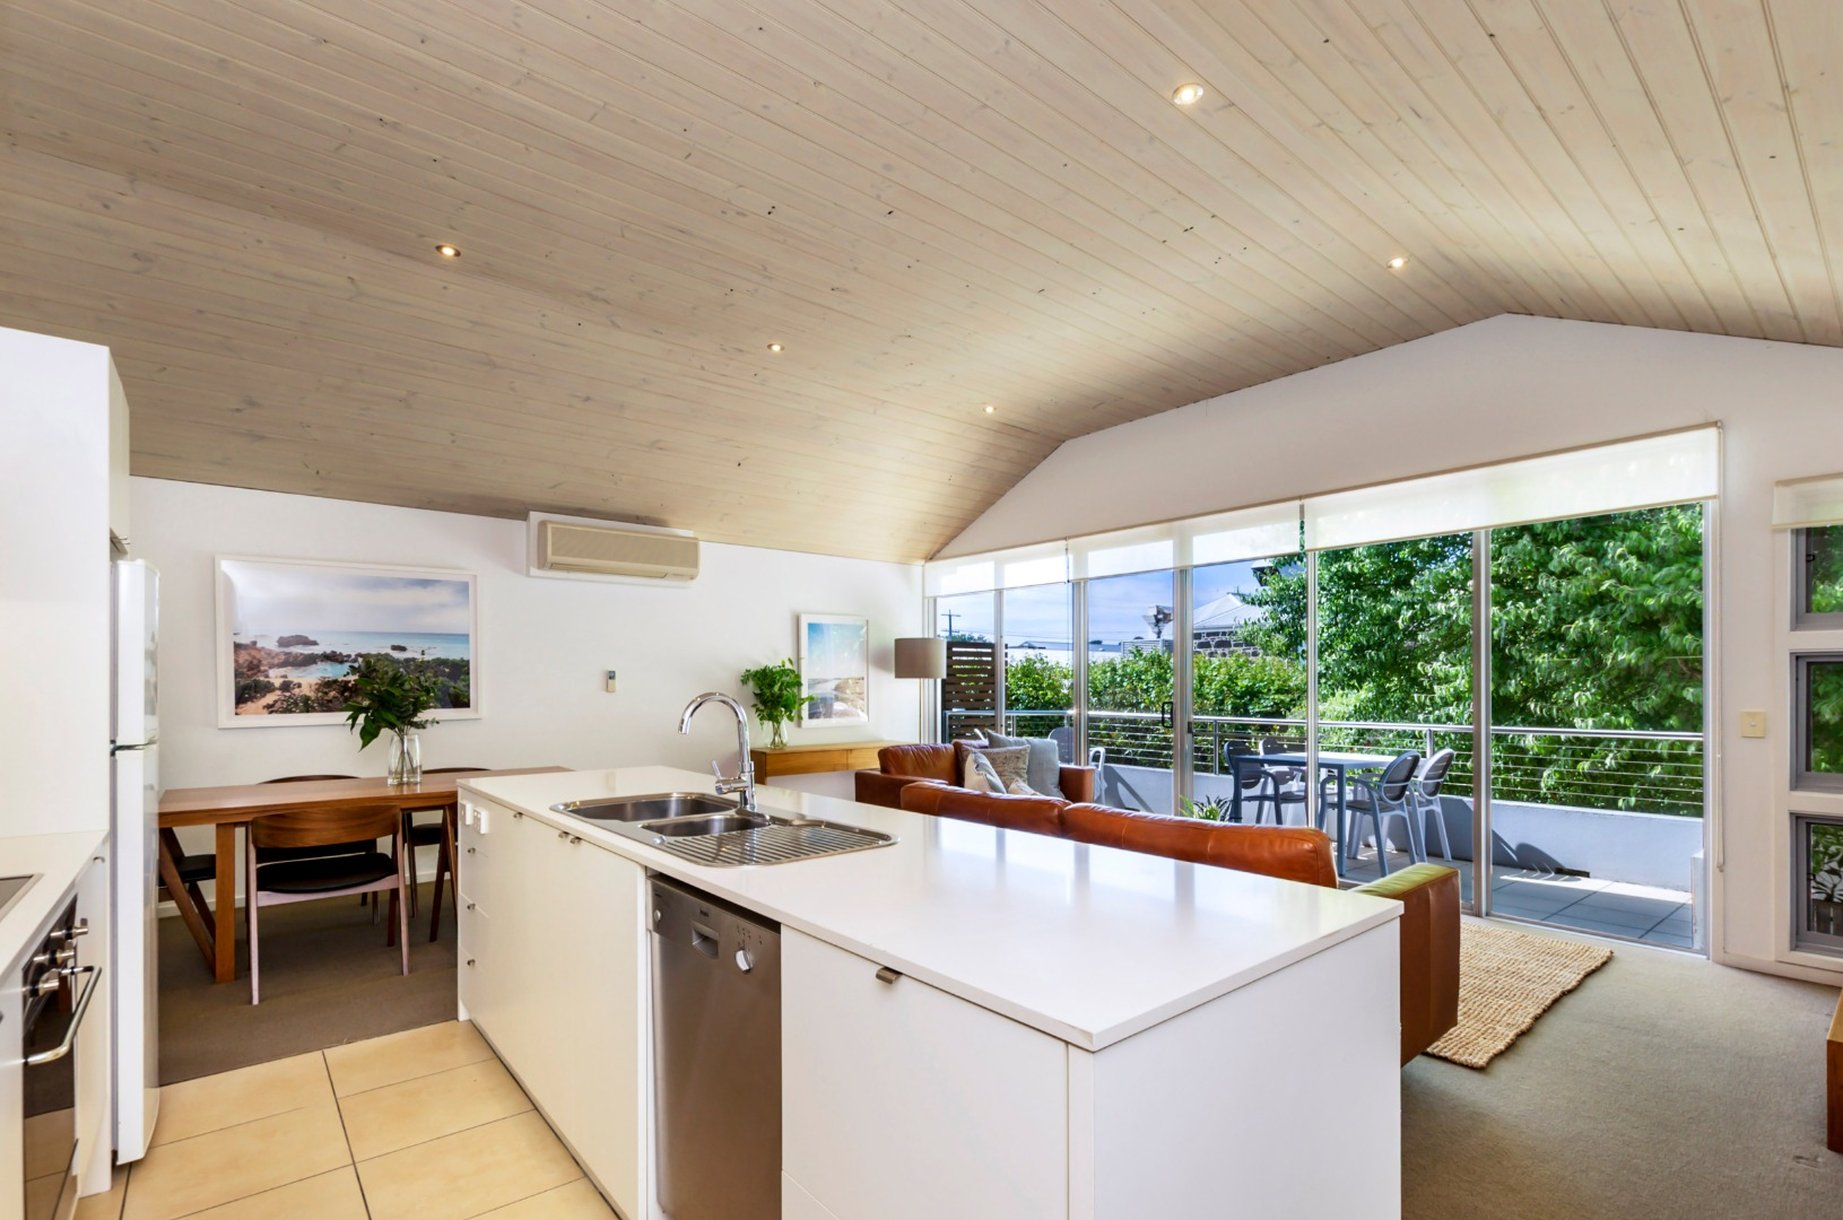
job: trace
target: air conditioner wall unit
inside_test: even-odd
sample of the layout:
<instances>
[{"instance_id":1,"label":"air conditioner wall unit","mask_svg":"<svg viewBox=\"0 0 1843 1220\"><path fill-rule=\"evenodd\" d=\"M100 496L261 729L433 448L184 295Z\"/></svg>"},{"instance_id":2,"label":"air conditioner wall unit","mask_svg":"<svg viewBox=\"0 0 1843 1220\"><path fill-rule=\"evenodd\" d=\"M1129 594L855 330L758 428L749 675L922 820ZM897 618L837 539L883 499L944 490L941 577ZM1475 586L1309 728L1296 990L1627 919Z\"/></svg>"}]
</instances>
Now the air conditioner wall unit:
<instances>
[{"instance_id":1,"label":"air conditioner wall unit","mask_svg":"<svg viewBox=\"0 0 1843 1220\"><path fill-rule=\"evenodd\" d=\"M528 518L528 572L534 576L609 580L656 584L682 584L695 579L699 570L699 538L688 531L534 512Z\"/></svg>"}]
</instances>

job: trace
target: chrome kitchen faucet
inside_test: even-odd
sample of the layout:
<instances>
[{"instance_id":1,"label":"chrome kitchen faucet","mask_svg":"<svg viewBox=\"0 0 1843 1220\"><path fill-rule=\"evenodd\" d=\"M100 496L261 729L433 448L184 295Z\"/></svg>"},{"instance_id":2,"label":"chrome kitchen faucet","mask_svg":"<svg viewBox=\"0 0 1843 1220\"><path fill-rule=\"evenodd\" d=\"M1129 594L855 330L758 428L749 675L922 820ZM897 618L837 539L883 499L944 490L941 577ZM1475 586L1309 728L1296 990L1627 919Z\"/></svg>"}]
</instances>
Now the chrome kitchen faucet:
<instances>
[{"instance_id":1,"label":"chrome kitchen faucet","mask_svg":"<svg viewBox=\"0 0 1843 1220\"><path fill-rule=\"evenodd\" d=\"M754 775L747 723L747 714L738 701L725 693L710 691L696 696L682 712L679 728L680 734L688 734L693 717L707 703L718 703L732 712L736 717L739 758L739 771L734 777L724 777L718 763L713 760L711 765L716 777L715 791L720 795L741 793L741 808L750 812L756 812Z\"/></svg>"}]
</instances>

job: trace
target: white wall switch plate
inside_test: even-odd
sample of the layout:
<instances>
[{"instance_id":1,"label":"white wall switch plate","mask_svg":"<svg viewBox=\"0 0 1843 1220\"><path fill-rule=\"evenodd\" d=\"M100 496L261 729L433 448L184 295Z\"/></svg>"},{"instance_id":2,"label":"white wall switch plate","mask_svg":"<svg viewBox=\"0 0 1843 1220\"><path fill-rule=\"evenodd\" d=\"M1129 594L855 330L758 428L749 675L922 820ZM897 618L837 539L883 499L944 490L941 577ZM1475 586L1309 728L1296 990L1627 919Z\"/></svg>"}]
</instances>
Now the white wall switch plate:
<instances>
[{"instance_id":1,"label":"white wall switch plate","mask_svg":"<svg viewBox=\"0 0 1843 1220\"><path fill-rule=\"evenodd\" d=\"M617 671L611 670L605 672L605 688L608 693L616 693L617 689Z\"/></svg>"},{"instance_id":2,"label":"white wall switch plate","mask_svg":"<svg viewBox=\"0 0 1843 1220\"><path fill-rule=\"evenodd\" d=\"M1747 710L1740 713L1740 735L1744 738L1765 738L1767 734L1767 713L1761 710Z\"/></svg>"}]
</instances>

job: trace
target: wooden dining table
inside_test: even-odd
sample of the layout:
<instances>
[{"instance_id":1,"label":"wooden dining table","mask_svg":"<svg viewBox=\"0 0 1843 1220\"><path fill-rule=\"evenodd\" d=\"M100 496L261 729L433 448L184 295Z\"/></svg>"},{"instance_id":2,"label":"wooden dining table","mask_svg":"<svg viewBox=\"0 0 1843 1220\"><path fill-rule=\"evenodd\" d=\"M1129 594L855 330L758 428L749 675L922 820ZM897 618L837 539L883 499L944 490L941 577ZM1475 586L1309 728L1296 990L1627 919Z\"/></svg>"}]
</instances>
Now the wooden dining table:
<instances>
[{"instance_id":1,"label":"wooden dining table","mask_svg":"<svg viewBox=\"0 0 1843 1220\"><path fill-rule=\"evenodd\" d=\"M394 786L381 777L169 789L160 797L158 873L219 984L236 978L236 909L234 899L238 831L260 816L285 810L330 809L363 805L393 804L405 812L442 811L445 831L453 839L458 783L493 777L558 772L566 767L541 767L428 775L417 784ZM182 881L169 845L176 840L164 832L198 826L215 827L214 891L211 912L202 911Z\"/></svg>"}]
</instances>

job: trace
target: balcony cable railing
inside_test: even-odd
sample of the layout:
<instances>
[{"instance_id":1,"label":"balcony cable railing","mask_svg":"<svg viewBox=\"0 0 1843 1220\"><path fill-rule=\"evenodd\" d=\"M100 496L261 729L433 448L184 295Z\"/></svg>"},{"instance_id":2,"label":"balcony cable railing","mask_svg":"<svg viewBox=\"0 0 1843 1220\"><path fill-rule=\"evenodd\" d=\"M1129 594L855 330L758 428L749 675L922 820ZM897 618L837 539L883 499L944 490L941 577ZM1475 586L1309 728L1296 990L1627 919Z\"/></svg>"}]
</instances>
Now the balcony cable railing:
<instances>
[{"instance_id":1,"label":"balcony cable railing","mask_svg":"<svg viewBox=\"0 0 1843 1220\"><path fill-rule=\"evenodd\" d=\"M1517 726L1493 726L1494 801L1576 807L1604 811L1701 816L1704 804L1703 734L1693 732ZM1320 748L1391 754L1410 748L1426 754L1452 747L1456 756L1446 789L1451 795L1467 797L1473 794L1473 728L1451 723L1320 720ZM1155 711L1090 711L1086 712L1089 745L1103 747L1108 765L1171 769L1175 734L1167 714ZM1227 774L1226 745L1238 739L1257 749L1263 737L1275 737L1302 750L1308 726L1305 719L1199 715L1189 718L1193 773L1201 777ZM1008 732L1044 737L1057 727L1074 725L1074 712L1064 709L1008 709L1002 718ZM952 709L945 714L950 736L996 722L995 712Z\"/></svg>"}]
</instances>

